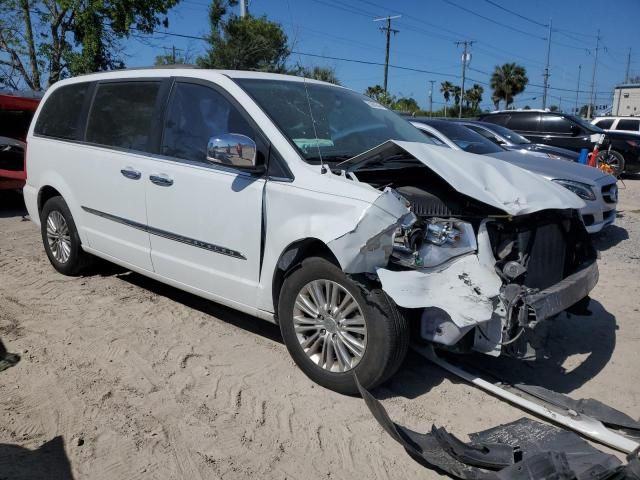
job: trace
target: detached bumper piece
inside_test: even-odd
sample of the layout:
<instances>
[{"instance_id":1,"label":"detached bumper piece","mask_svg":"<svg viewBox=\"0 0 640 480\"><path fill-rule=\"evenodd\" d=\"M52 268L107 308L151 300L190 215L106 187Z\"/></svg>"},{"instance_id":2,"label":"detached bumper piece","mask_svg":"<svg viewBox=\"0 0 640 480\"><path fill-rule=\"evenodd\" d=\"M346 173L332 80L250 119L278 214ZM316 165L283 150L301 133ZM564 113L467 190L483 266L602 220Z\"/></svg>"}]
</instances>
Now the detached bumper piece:
<instances>
[{"instance_id":1,"label":"detached bumper piece","mask_svg":"<svg viewBox=\"0 0 640 480\"><path fill-rule=\"evenodd\" d=\"M360 393L370 411L387 433L405 448L409 454L429 467L443 472L456 479L471 480L581 480L585 479L612 480L640 480L640 462L637 451L628 456L629 463L625 466L615 456L599 451L576 434L526 418L501 426L469 435L471 443L462 442L444 429L433 426L430 433L419 433L397 424L391 420L381 403L362 387L356 378Z\"/></svg>"},{"instance_id":2,"label":"detached bumper piece","mask_svg":"<svg viewBox=\"0 0 640 480\"><path fill-rule=\"evenodd\" d=\"M553 316L562 312L586 297L598 282L599 274L597 264L595 259L581 269L552 286L536 293L525 296L523 300L528 305L534 310L537 319L542 320Z\"/></svg>"}]
</instances>

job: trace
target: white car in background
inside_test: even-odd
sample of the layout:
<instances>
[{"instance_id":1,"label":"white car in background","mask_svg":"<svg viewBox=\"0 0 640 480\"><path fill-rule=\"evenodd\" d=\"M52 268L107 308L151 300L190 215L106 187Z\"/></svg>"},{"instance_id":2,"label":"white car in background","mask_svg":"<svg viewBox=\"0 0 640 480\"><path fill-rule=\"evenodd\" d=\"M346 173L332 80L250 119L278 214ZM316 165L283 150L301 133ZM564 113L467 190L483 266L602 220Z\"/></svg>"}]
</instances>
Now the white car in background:
<instances>
[{"instance_id":1,"label":"white car in background","mask_svg":"<svg viewBox=\"0 0 640 480\"><path fill-rule=\"evenodd\" d=\"M491 355L519 352L518 345L538 321L551 318L585 299L598 280L596 253L578 213L585 203L568 190L516 166L494 159L428 145L423 135L403 119L365 96L344 88L303 78L253 72L180 69L114 71L59 81L49 89L39 107L27 137L28 180L23 193L31 219L40 226L45 251L55 270L68 275L78 274L94 255L165 283L279 325L286 345L296 363L314 382L343 393L356 393L355 373L366 389L386 381L400 367L410 341L423 340L457 351L479 351Z\"/></svg>"},{"instance_id":2,"label":"white car in background","mask_svg":"<svg viewBox=\"0 0 640 480\"><path fill-rule=\"evenodd\" d=\"M592 120L591 123L605 130L612 131L610 130L630 132L640 134L640 117L610 117L597 117Z\"/></svg>"}]
</instances>

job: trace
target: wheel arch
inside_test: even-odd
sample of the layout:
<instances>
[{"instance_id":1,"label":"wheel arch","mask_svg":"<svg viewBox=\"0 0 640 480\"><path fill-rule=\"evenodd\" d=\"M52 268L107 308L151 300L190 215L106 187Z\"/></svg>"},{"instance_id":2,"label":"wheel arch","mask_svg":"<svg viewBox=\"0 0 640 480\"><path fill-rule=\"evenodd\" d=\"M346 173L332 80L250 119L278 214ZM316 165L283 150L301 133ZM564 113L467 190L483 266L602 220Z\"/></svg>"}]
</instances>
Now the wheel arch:
<instances>
[{"instance_id":1,"label":"wheel arch","mask_svg":"<svg viewBox=\"0 0 640 480\"><path fill-rule=\"evenodd\" d=\"M324 258L338 267L341 268L340 264L330 248L322 241L316 238L310 237L294 241L285 248L278 258L272 280L272 297L276 320L278 316L278 305L282 286L286 277L298 268L304 259L315 256Z\"/></svg>"},{"instance_id":2,"label":"wheel arch","mask_svg":"<svg viewBox=\"0 0 640 480\"><path fill-rule=\"evenodd\" d=\"M58 196L63 196L55 187L49 185L45 185L38 190L37 202L38 214L40 214L45 203L51 198Z\"/></svg>"}]
</instances>

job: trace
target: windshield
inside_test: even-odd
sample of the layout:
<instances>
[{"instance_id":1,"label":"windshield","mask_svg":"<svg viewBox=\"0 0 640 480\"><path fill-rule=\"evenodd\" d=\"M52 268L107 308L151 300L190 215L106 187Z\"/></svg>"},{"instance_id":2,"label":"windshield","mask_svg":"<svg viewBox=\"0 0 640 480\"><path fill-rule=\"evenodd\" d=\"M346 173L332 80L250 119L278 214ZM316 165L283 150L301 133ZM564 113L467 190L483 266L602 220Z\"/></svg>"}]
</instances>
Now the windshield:
<instances>
[{"instance_id":1,"label":"windshield","mask_svg":"<svg viewBox=\"0 0 640 480\"><path fill-rule=\"evenodd\" d=\"M504 149L498 146L488 139L464 126L453 122L445 121L441 121L436 124L429 124L434 128L438 130L463 150L470 153L481 154L490 154L504 151Z\"/></svg>"},{"instance_id":2,"label":"windshield","mask_svg":"<svg viewBox=\"0 0 640 480\"><path fill-rule=\"evenodd\" d=\"M488 129L507 139L510 143L518 145L531 143L530 141L521 135L509 129L499 125L493 124L483 125Z\"/></svg>"},{"instance_id":3,"label":"windshield","mask_svg":"<svg viewBox=\"0 0 640 480\"><path fill-rule=\"evenodd\" d=\"M344 88L310 82L305 83L296 81L253 79L236 79L237 83L254 99L280 129L297 148L305 160L311 163L319 162L321 154L323 161L332 162L343 161L372 148L390 139L410 142L432 143L408 122L371 99L365 96ZM315 122L315 130L310 112L310 108Z\"/></svg>"},{"instance_id":4,"label":"windshield","mask_svg":"<svg viewBox=\"0 0 640 480\"><path fill-rule=\"evenodd\" d=\"M605 133L605 130L599 127L588 122L582 118L577 116L571 115L566 115L566 117L579 125L586 130L592 133Z\"/></svg>"}]
</instances>

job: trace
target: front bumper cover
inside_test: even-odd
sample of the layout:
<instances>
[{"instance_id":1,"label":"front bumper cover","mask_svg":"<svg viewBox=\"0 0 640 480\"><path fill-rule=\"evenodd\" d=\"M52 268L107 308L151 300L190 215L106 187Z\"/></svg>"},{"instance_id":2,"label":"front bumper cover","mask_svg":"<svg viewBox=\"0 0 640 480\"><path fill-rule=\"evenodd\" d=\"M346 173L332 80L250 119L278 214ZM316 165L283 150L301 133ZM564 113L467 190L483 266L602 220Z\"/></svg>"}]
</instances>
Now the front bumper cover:
<instances>
[{"instance_id":1,"label":"front bumper cover","mask_svg":"<svg viewBox=\"0 0 640 480\"><path fill-rule=\"evenodd\" d=\"M542 320L558 314L570 307L588 295L598 282L599 274L597 263L595 259L593 259L579 270L552 286L544 290L527 295L523 299L525 304L532 308L535 313L537 320Z\"/></svg>"}]
</instances>

